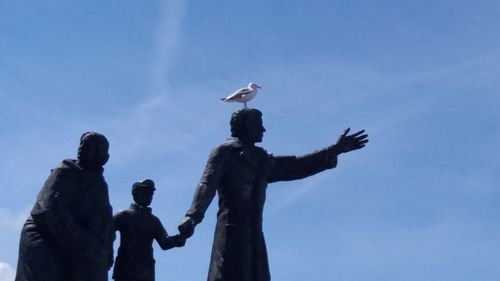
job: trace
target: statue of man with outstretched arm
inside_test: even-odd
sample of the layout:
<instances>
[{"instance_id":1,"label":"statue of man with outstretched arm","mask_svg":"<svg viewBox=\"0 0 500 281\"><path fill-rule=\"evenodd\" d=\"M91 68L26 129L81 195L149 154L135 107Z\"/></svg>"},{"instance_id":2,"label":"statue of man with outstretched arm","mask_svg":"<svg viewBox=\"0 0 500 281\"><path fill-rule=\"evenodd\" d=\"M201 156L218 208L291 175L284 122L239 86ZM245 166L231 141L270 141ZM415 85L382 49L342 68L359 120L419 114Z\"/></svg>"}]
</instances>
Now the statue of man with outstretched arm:
<instances>
[{"instance_id":1,"label":"statue of man with outstretched arm","mask_svg":"<svg viewBox=\"0 0 500 281\"><path fill-rule=\"evenodd\" d=\"M219 200L219 207L208 277L208 281L270 281L268 261L262 225L262 216L268 183L301 179L337 166L337 155L364 147L368 140L363 130L348 136L349 128L344 132L335 144L303 156L274 156L255 144L261 142L265 131L262 120L262 113L256 109L240 109L233 113L230 124L232 137L225 143L216 147L211 152L205 170L196 190L191 207L188 211L184 220L179 226L181 236L189 237L193 234L195 226L202 221L205 212L217 192Z\"/></svg>"}]
</instances>

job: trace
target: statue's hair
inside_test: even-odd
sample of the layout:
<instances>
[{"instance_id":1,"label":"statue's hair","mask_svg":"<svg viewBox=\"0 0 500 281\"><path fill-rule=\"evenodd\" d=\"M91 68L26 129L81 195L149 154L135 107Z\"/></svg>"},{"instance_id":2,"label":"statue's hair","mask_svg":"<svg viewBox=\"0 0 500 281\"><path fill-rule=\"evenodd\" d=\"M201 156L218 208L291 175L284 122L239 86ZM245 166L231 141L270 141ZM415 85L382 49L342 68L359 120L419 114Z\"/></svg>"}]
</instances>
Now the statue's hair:
<instances>
[{"instance_id":1,"label":"statue's hair","mask_svg":"<svg viewBox=\"0 0 500 281\"><path fill-rule=\"evenodd\" d=\"M231 130L231 136L234 137L242 137L245 133L245 132L241 130L246 130L246 120L250 117L257 117L261 118L262 116L262 112L256 109L252 109L244 108L242 109L236 110L232 115L230 122Z\"/></svg>"},{"instance_id":2,"label":"statue's hair","mask_svg":"<svg viewBox=\"0 0 500 281\"><path fill-rule=\"evenodd\" d=\"M86 132L82 134L80 138L80 146L88 142L95 142L101 144L103 144L109 147L109 143L106 137L103 135L99 133L95 132Z\"/></svg>"}]
</instances>

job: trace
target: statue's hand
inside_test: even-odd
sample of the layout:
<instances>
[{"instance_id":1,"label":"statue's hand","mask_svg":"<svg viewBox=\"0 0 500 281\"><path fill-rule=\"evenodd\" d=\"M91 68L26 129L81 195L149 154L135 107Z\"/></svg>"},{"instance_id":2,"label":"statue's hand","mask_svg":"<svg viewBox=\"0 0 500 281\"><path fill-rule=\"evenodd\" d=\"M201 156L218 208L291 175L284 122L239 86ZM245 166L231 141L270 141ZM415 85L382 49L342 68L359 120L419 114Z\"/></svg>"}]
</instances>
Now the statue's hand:
<instances>
[{"instance_id":1,"label":"statue's hand","mask_svg":"<svg viewBox=\"0 0 500 281\"><path fill-rule=\"evenodd\" d=\"M179 235L179 239L178 237L176 247L181 247L185 246L186 242L186 238L183 237Z\"/></svg>"},{"instance_id":2,"label":"statue's hand","mask_svg":"<svg viewBox=\"0 0 500 281\"><path fill-rule=\"evenodd\" d=\"M196 222L190 217L186 216L184 220L178 227L179 232L181 237L185 239L190 237L194 234L194 230L196 225Z\"/></svg>"},{"instance_id":3,"label":"statue's hand","mask_svg":"<svg viewBox=\"0 0 500 281\"><path fill-rule=\"evenodd\" d=\"M363 148L368 141L367 137L369 136L366 134L362 134L366 131L362 130L350 135L347 135L351 129L349 128L344 131L344 132L339 138L336 144L334 145L335 151L338 154L344 153L355 150Z\"/></svg>"}]
</instances>

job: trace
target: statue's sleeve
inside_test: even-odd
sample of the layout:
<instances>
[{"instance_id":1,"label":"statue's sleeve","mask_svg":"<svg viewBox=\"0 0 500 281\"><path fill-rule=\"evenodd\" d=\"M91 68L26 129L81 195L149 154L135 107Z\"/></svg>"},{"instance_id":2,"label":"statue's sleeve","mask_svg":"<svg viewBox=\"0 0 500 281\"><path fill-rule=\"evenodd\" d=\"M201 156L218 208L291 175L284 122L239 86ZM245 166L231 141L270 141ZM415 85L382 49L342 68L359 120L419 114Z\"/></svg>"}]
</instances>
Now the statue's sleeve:
<instances>
[{"instance_id":1,"label":"statue's sleeve","mask_svg":"<svg viewBox=\"0 0 500 281\"><path fill-rule=\"evenodd\" d=\"M325 170L336 167L337 163L337 156L332 150L334 146L332 146L301 156L270 156L271 160L271 171L268 178L268 182L285 181L300 179L316 174Z\"/></svg>"},{"instance_id":2,"label":"statue's sleeve","mask_svg":"<svg viewBox=\"0 0 500 281\"><path fill-rule=\"evenodd\" d=\"M197 223L201 222L207 209L214 197L222 175L224 174L225 164L224 166L225 150L223 146L220 146L213 149L211 152L205 168L204 172L195 192L191 207L188 211L186 215L192 218Z\"/></svg>"},{"instance_id":3,"label":"statue's sleeve","mask_svg":"<svg viewBox=\"0 0 500 281\"><path fill-rule=\"evenodd\" d=\"M169 236L166 230L161 222L157 217L153 217L153 231L154 231L153 235L155 239L161 248L161 249L166 250L173 248L175 246L172 240L173 239L169 239Z\"/></svg>"}]
</instances>

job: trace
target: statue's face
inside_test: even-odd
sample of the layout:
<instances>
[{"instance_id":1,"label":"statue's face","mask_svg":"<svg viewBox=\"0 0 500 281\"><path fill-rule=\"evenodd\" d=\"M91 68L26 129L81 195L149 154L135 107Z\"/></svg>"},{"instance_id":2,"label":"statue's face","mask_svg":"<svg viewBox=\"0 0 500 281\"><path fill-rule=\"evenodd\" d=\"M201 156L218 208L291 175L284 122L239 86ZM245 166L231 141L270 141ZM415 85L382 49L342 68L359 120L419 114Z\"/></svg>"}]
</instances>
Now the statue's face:
<instances>
[{"instance_id":1,"label":"statue's face","mask_svg":"<svg viewBox=\"0 0 500 281\"><path fill-rule=\"evenodd\" d=\"M142 189L138 189L133 192L133 196L135 203L141 206L146 207L150 205L152 201L154 193L154 190L145 188L140 188Z\"/></svg>"},{"instance_id":2,"label":"statue's face","mask_svg":"<svg viewBox=\"0 0 500 281\"><path fill-rule=\"evenodd\" d=\"M101 167L106 163L109 158L108 150L109 148L109 144L105 138L100 136L91 136L86 138L82 141L78 150L78 158L79 164L82 168L87 169L95 169Z\"/></svg>"},{"instance_id":3,"label":"statue's face","mask_svg":"<svg viewBox=\"0 0 500 281\"><path fill-rule=\"evenodd\" d=\"M246 141L250 143L257 143L262 142L264 132L266 131L263 125L263 122L261 116L256 115L252 115L247 118L246 123Z\"/></svg>"}]
</instances>

